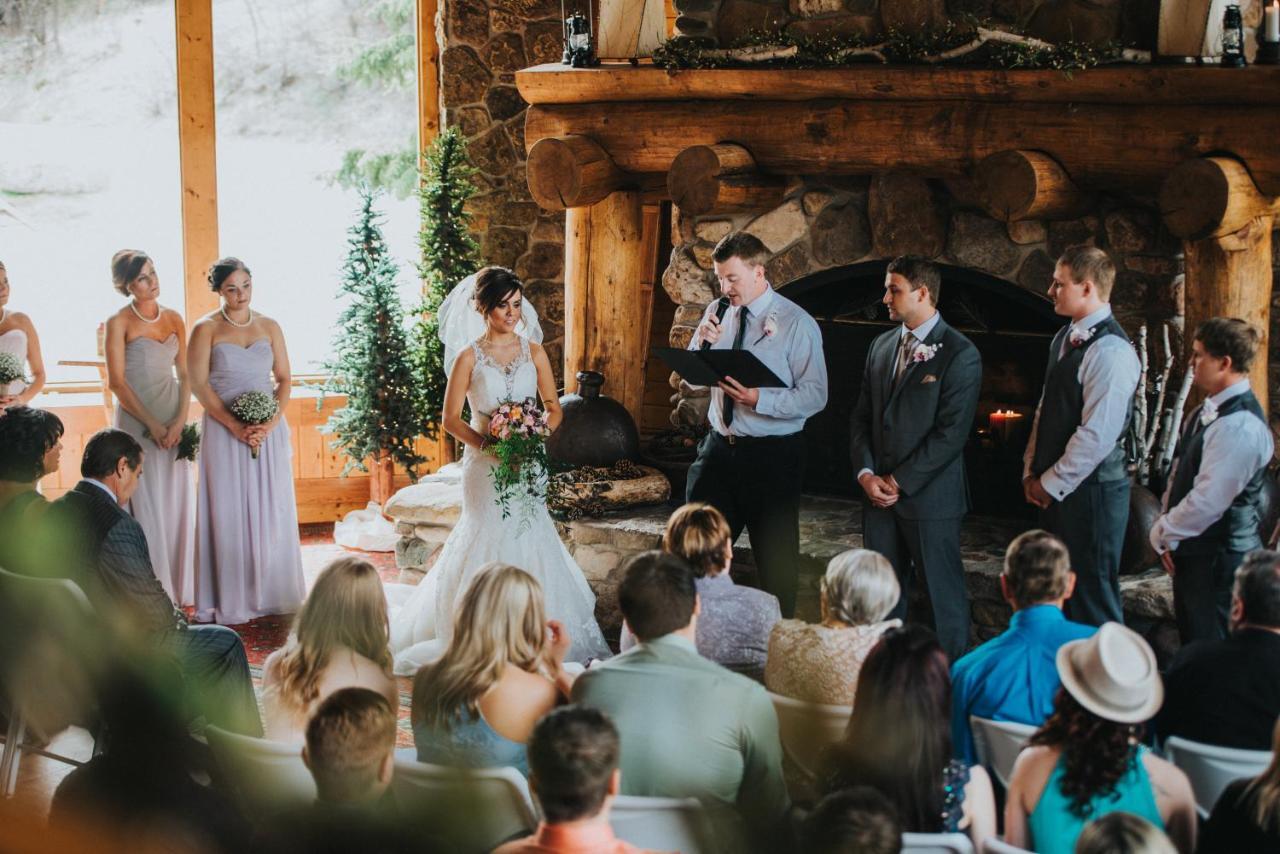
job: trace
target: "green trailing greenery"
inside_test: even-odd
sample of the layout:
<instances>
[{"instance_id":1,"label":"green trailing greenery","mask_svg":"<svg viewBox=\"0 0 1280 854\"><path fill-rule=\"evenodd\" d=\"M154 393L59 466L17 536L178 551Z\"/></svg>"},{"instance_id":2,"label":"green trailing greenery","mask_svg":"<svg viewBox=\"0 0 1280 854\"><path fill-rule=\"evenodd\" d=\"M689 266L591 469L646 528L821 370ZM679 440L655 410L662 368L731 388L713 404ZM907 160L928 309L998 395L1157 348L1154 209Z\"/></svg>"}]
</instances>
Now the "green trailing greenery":
<instances>
[{"instance_id":1,"label":"green trailing greenery","mask_svg":"<svg viewBox=\"0 0 1280 854\"><path fill-rule=\"evenodd\" d=\"M350 299L339 318L331 356L323 366L329 377L323 390L347 395L346 405L332 413L322 432L338 437L330 446L348 455L343 475L356 468L367 471L365 460L388 455L416 481L417 469L428 462L416 449L416 440L422 433L420 422L420 393L408 331L396 283L398 269L388 251L381 228L382 217L375 209L376 191L362 187L359 220L349 231L348 252L343 268L340 295Z\"/></svg>"},{"instance_id":2,"label":"green trailing greenery","mask_svg":"<svg viewBox=\"0 0 1280 854\"><path fill-rule=\"evenodd\" d=\"M405 148L389 152L369 152L363 149L350 149L344 153L343 162L336 176L337 183L344 187L353 188L365 186L386 190L397 198L406 198L414 191L418 177L418 158L412 138Z\"/></svg>"},{"instance_id":3,"label":"green trailing greenery","mask_svg":"<svg viewBox=\"0 0 1280 854\"><path fill-rule=\"evenodd\" d=\"M479 248L470 231L471 215L465 208L466 202L478 192L472 178L476 171L468 164L465 139L455 126L442 131L423 155L424 166L418 191L420 205L419 272L423 282L423 301L415 311L418 317L412 336L412 360L419 387L418 406L422 433L434 438L438 434L447 378L444 372L442 343L438 333L437 313L444 300L459 281L479 269Z\"/></svg>"},{"instance_id":4,"label":"green trailing greenery","mask_svg":"<svg viewBox=\"0 0 1280 854\"><path fill-rule=\"evenodd\" d=\"M1118 60L1121 54L1120 43L1097 44L1071 41L1049 46L990 41L973 51L942 62L926 62L926 57L934 57L973 42L979 35L979 29L1006 29L987 21L966 18L948 22L944 27L915 31L889 28L882 38L874 41L860 35L830 35L798 37L782 32L754 31L732 47L736 49L796 48L792 56L767 60L749 60L725 55L722 51L685 37L669 39L654 51L654 63L671 71L708 68L745 67L829 68L880 62L880 58L866 51L875 47L887 63L917 65L965 65L1004 68L1079 70Z\"/></svg>"}]
</instances>

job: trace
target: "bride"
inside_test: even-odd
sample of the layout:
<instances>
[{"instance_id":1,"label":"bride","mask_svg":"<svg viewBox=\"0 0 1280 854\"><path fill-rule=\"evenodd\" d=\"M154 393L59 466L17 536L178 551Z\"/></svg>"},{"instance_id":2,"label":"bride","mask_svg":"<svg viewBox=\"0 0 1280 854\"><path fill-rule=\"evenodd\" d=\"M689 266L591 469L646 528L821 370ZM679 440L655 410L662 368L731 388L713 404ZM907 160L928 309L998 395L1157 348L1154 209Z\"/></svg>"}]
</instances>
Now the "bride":
<instances>
[{"instance_id":1,"label":"bride","mask_svg":"<svg viewBox=\"0 0 1280 854\"><path fill-rule=\"evenodd\" d=\"M543 334L532 306L523 300L521 282L506 268L487 267L459 283L442 305L438 317L448 379L442 422L445 429L466 445L462 461L463 504L460 519L449 536L435 564L418 586L387 585L396 675L409 675L441 654L452 632L452 621L467 587L478 570L495 561L520 567L538 579L545 593L547 616L564 627L573 641L568 658L574 662L611 655L594 617L595 598L578 566L561 542L544 503L532 508L529 519L505 519L497 502L491 474L496 459L486 451L488 415L504 401L541 397L553 431L562 419L549 358L539 343ZM464 401L471 405L471 424L461 418Z\"/></svg>"}]
</instances>

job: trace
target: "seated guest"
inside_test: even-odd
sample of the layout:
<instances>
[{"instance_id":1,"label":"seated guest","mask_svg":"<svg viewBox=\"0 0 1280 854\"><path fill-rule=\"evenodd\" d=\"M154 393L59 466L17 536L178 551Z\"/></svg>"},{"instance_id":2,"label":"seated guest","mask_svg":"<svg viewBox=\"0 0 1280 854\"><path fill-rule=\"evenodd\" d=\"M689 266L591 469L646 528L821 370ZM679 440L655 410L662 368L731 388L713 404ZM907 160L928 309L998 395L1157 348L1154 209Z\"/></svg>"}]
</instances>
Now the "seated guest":
<instances>
[{"instance_id":1,"label":"seated guest","mask_svg":"<svg viewBox=\"0 0 1280 854\"><path fill-rule=\"evenodd\" d=\"M854 703L859 673L865 659L887 629L901 626L901 620L884 620L897 603L900 593L898 580L889 561L878 553L864 549L852 549L838 555L829 562L820 587L820 622L812 625L792 618L775 625L769 640L769 653L765 671L765 687L774 693L813 703L849 706Z\"/></svg>"},{"instance_id":2,"label":"seated guest","mask_svg":"<svg viewBox=\"0 0 1280 854\"><path fill-rule=\"evenodd\" d=\"M494 562L480 570L464 594L449 647L439 660L420 669L413 682L412 718L418 759L426 763L465 767L512 767L528 775L525 745L537 721L557 704L572 683L562 664L572 641L561 623L546 620L542 588L535 578L517 567Z\"/></svg>"},{"instance_id":3,"label":"seated guest","mask_svg":"<svg viewBox=\"0 0 1280 854\"><path fill-rule=\"evenodd\" d=\"M699 602L693 570L681 557L651 550L634 556L625 564L618 594L622 614L639 641L637 646L581 674L572 688L573 702L603 710L615 722L621 738L622 793L629 795L699 798L722 819L727 810L736 809L765 848L779 827L789 805L781 767L781 751L776 714L762 685L703 658L695 647Z\"/></svg>"},{"instance_id":4,"label":"seated guest","mask_svg":"<svg viewBox=\"0 0 1280 854\"><path fill-rule=\"evenodd\" d=\"M910 625L888 631L868 656L859 676L857 707L849 723L844 740L832 748L828 758L827 793L855 786L871 786L886 796L894 806L904 831L921 833L966 832L978 847L982 839L996 832L995 801L989 778L981 766L971 767L953 758L949 725L950 695L947 657L934 634L924 626Z\"/></svg>"},{"instance_id":5,"label":"seated guest","mask_svg":"<svg viewBox=\"0 0 1280 854\"><path fill-rule=\"evenodd\" d=\"M760 590L734 584L729 572L733 556L731 530L725 517L713 506L703 503L689 503L676 510L667 521L661 548L682 558L694 569L696 588L702 604L695 642L701 655L732 670L762 682L770 632L782 617L776 596ZM624 623L620 649L625 652L636 644L635 636Z\"/></svg>"},{"instance_id":6,"label":"seated guest","mask_svg":"<svg viewBox=\"0 0 1280 854\"><path fill-rule=\"evenodd\" d=\"M322 571L296 617L293 631L284 646L270 655L264 667L263 698L266 737L277 741L301 743L305 737L307 723L319 702L336 690L349 687L364 687L384 695L393 710L399 708L399 694L391 672L386 599L378 572L368 561L346 556L333 562Z\"/></svg>"},{"instance_id":7,"label":"seated guest","mask_svg":"<svg viewBox=\"0 0 1280 854\"><path fill-rule=\"evenodd\" d=\"M1195 642L1181 648L1172 661L1166 679L1166 700L1156 725L1162 739L1175 735L1196 741L1220 746L1256 750L1269 749L1274 722L1280 714L1280 552L1260 550L1249 553L1235 573L1230 610L1231 633L1226 639Z\"/></svg>"},{"instance_id":8,"label":"seated guest","mask_svg":"<svg viewBox=\"0 0 1280 854\"><path fill-rule=\"evenodd\" d=\"M643 854L642 850L616 838L609 822L609 808L620 787L619 755L620 749L618 732L607 717L598 710L575 706L567 706L548 713L535 727L528 743L531 788L542 810L542 818L534 835L499 846L493 854Z\"/></svg>"},{"instance_id":9,"label":"seated guest","mask_svg":"<svg viewBox=\"0 0 1280 854\"><path fill-rule=\"evenodd\" d=\"M1081 833L1076 844L1074 854L1176 854L1174 846L1167 836L1150 822L1136 815L1125 812L1111 812L1087 825Z\"/></svg>"},{"instance_id":10,"label":"seated guest","mask_svg":"<svg viewBox=\"0 0 1280 854\"><path fill-rule=\"evenodd\" d=\"M176 657L188 690L192 717L204 715L208 722L232 731L258 736L262 730L243 645L234 630L220 626L190 626L164 590L152 570L146 538L139 524L122 509L138 484L143 465L143 450L134 438L121 430L108 429L97 432L86 444L81 465L82 480L51 506L50 534L62 544L70 577L84 582L85 590L102 621L112 630L112 639L136 643L139 651L155 651Z\"/></svg>"},{"instance_id":11,"label":"seated guest","mask_svg":"<svg viewBox=\"0 0 1280 854\"><path fill-rule=\"evenodd\" d=\"M1075 575L1070 569L1069 552L1061 540L1046 531L1033 530L1016 537L1006 551L1000 582L1002 594L1014 610L1009 629L960 658L952 667L952 734L955 756L969 764L978 762L969 723L970 716L1040 726L1052 712L1060 682L1055 663L1057 651L1064 643L1092 635L1096 627L1067 621L1063 613L1064 604L1075 588Z\"/></svg>"},{"instance_id":12,"label":"seated guest","mask_svg":"<svg viewBox=\"0 0 1280 854\"><path fill-rule=\"evenodd\" d=\"M860 786L833 792L821 800L804 820L800 832L801 850L810 854L898 854L902 847L902 831L894 807L884 795L870 787Z\"/></svg>"},{"instance_id":13,"label":"seated guest","mask_svg":"<svg viewBox=\"0 0 1280 854\"><path fill-rule=\"evenodd\" d=\"M1203 854L1234 854L1240 852L1280 851L1280 718L1274 728L1272 744L1272 761L1266 770L1257 777L1238 780L1228 785L1216 803L1203 829L1197 850Z\"/></svg>"},{"instance_id":14,"label":"seated guest","mask_svg":"<svg viewBox=\"0 0 1280 854\"><path fill-rule=\"evenodd\" d=\"M62 446L60 440L65 429L59 418L49 411L14 405L0 413L0 568L29 575L47 574L37 535L47 504L35 487L39 479L58 470Z\"/></svg>"},{"instance_id":15,"label":"seated guest","mask_svg":"<svg viewBox=\"0 0 1280 854\"><path fill-rule=\"evenodd\" d=\"M388 790L393 773L396 736L396 712L381 693L358 687L339 689L320 702L307 726L302 756L316 784L317 798L313 806L287 812L265 823L254 839L253 850L262 854L344 854L357 851L378 854L441 850L433 841L419 837L405 824Z\"/></svg>"},{"instance_id":16,"label":"seated guest","mask_svg":"<svg viewBox=\"0 0 1280 854\"><path fill-rule=\"evenodd\" d=\"M1168 833L1181 854L1190 854L1194 850L1196 813L1193 794L1186 776L1170 763L1156 756L1139 741L1142 725L1159 710L1163 694L1154 654L1141 636L1117 623L1104 623L1093 636L1064 645L1056 656L1062 686L1052 715L1017 758L1010 782L1005 812L1005 839L1012 844L1047 854L1069 854L1087 822L1117 810L1136 814Z\"/></svg>"}]
</instances>

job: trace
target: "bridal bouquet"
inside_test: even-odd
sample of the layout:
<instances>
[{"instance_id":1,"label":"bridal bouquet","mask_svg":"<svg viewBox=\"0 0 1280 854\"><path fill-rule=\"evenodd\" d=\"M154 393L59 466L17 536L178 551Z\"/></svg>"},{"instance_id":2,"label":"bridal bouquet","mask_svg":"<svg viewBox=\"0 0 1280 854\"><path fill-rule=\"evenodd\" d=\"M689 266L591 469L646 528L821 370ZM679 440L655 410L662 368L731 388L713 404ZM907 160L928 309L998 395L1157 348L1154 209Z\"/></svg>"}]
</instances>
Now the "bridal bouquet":
<instances>
[{"instance_id":1,"label":"bridal bouquet","mask_svg":"<svg viewBox=\"0 0 1280 854\"><path fill-rule=\"evenodd\" d=\"M491 415L488 430L489 436L493 441L487 448L498 459L492 474L498 504L504 518L508 518L510 500L519 494L527 512L542 497L549 468L546 450L546 438L551 434L546 415L533 397L519 401L508 400L501 402Z\"/></svg>"},{"instance_id":2,"label":"bridal bouquet","mask_svg":"<svg viewBox=\"0 0 1280 854\"><path fill-rule=\"evenodd\" d=\"M15 354L7 352L0 352L0 386L17 381L26 381L24 370L24 359Z\"/></svg>"},{"instance_id":3,"label":"bridal bouquet","mask_svg":"<svg viewBox=\"0 0 1280 854\"><path fill-rule=\"evenodd\" d=\"M230 412L241 422L251 425L259 425L270 421L278 412L278 402L272 393L258 391L250 391L240 395L233 400L229 408ZM259 456L260 446L251 448L251 457L256 460Z\"/></svg>"}]
</instances>

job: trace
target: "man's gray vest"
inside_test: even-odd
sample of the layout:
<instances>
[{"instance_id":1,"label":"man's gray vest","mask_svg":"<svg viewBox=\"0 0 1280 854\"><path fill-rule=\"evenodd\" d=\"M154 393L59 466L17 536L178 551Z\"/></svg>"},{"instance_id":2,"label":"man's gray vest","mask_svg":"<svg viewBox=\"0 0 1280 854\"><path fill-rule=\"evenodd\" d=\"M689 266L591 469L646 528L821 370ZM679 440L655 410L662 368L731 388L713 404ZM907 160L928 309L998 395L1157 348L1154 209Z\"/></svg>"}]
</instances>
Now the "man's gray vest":
<instances>
[{"instance_id":1,"label":"man's gray vest","mask_svg":"<svg viewBox=\"0 0 1280 854\"><path fill-rule=\"evenodd\" d=\"M1177 549L1178 555L1211 552L1221 548L1242 553L1260 547L1259 526L1266 468L1265 464L1254 474L1223 515L1200 535L1182 542ZM1172 509L1190 493L1200 466L1207 426L1200 423L1201 406L1194 411L1184 427L1176 455L1175 469L1168 498L1168 508ZM1243 410L1267 424L1259 402L1252 390L1225 401L1218 410L1218 419Z\"/></svg>"},{"instance_id":2,"label":"man's gray vest","mask_svg":"<svg viewBox=\"0 0 1280 854\"><path fill-rule=\"evenodd\" d=\"M1047 369L1036 436L1036 445L1032 463L1032 472L1037 478L1051 468L1062 456L1071 437L1081 425L1084 402L1084 390L1079 378L1080 366L1086 351L1104 337L1114 334L1128 343L1129 339L1113 315L1093 326L1091 337L1079 346L1068 345L1064 354L1063 345L1071 326L1064 327L1054 338L1050 350L1050 361ZM1116 445L1082 484L1123 480L1128 478L1123 440L1132 419L1132 406Z\"/></svg>"}]
</instances>

